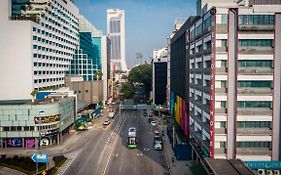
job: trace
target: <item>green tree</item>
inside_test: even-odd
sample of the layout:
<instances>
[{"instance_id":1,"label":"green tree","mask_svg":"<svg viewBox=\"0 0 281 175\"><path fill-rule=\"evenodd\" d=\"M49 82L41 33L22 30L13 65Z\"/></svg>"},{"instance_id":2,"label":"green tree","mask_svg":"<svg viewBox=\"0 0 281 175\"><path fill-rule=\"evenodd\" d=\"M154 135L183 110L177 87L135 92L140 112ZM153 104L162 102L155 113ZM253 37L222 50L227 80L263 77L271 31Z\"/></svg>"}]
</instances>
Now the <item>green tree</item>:
<instances>
[{"instance_id":1,"label":"green tree","mask_svg":"<svg viewBox=\"0 0 281 175\"><path fill-rule=\"evenodd\" d=\"M120 90L119 98L122 100L132 98L134 95L135 89L133 84L129 82L125 83L123 83Z\"/></svg>"},{"instance_id":2,"label":"green tree","mask_svg":"<svg viewBox=\"0 0 281 175\"><path fill-rule=\"evenodd\" d=\"M149 97L150 93L150 92L152 89L152 66L149 64L144 64L137 66L132 69L129 73L128 77L128 81L133 84L136 83L140 83L144 85L146 94L146 97Z\"/></svg>"}]
</instances>

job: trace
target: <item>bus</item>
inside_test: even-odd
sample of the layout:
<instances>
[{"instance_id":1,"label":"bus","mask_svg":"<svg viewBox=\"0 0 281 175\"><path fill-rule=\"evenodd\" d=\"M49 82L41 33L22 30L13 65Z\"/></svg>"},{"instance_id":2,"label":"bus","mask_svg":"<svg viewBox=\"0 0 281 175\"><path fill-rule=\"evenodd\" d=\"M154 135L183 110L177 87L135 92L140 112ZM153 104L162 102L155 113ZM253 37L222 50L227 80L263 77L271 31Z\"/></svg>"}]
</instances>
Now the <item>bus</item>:
<instances>
[{"instance_id":1,"label":"bus","mask_svg":"<svg viewBox=\"0 0 281 175\"><path fill-rule=\"evenodd\" d=\"M128 148L131 149L137 148L137 141L136 132L136 128L134 127L130 127L128 131L128 141L127 139Z\"/></svg>"}]
</instances>

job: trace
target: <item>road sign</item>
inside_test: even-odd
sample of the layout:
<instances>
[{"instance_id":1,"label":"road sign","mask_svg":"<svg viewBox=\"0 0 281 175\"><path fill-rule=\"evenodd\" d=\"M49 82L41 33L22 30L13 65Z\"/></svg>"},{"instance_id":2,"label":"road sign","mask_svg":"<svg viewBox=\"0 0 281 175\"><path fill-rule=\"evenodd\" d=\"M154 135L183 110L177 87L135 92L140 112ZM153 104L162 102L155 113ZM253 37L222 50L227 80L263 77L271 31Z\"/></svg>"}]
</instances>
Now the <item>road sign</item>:
<instances>
[{"instance_id":1,"label":"road sign","mask_svg":"<svg viewBox=\"0 0 281 175\"><path fill-rule=\"evenodd\" d=\"M48 161L48 154L33 154L33 156L31 158L34 162L45 163L49 162Z\"/></svg>"}]
</instances>

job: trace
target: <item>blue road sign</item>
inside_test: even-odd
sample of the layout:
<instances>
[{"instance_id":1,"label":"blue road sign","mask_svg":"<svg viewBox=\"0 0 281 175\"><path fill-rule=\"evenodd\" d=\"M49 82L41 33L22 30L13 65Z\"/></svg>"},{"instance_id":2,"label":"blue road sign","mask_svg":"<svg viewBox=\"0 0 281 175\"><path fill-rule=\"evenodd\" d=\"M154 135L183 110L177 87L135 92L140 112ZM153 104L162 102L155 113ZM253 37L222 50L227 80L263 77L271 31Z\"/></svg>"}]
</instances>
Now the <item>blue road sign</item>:
<instances>
[{"instance_id":1,"label":"blue road sign","mask_svg":"<svg viewBox=\"0 0 281 175\"><path fill-rule=\"evenodd\" d=\"M48 154L33 154L33 156L31 158L34 162L45 163L49 162L48 161Z\"/></svg>"}]
</instances>

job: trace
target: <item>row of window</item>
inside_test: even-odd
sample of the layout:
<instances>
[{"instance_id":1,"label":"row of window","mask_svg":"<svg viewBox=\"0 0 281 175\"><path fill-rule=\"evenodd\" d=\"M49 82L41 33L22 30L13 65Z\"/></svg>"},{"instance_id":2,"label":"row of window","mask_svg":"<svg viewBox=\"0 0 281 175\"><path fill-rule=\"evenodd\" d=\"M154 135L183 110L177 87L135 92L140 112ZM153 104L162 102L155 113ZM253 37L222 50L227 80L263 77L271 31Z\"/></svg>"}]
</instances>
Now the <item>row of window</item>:
<instances>
[{"instance_id":1,"label":"row of window","mask_svg":"<svg viewBox=\"0 0 281 175\"><path fill-rule=\"evenodd\" d=\"M273 65L272 62L273 64L272 60L239 60L238 62L238 66L241 67L268 67L272 68Z\"/></svg>"},{"instance_id":2,"label":"row of window","mask_svg":"<svg viewBox=\"0 0 281 175\"><path fill-rule=\"evenodd\" d=\"M65 79L63 78L49 78L47 79L35 79L34 82L35 84L38 83L54 82L62 81Z\"/></svg>"},{"instance_id":3,"label":"row of window","mask_svg":"<svg viewBox=\"0 0 281 175\"><path fill-rule=\"evenodd\" d=\"M241 108L271 108L272 106L272 102L270 101L238 101L238 107ZM226 108L226 101L221 101L221 106L222 108Z\"/></svg>"},{"instance_id":4,"label":"row of window","mask_svg":"<svg viewBox=\"0 0 281 175\"><path fill-rule=\"evenodd\" d=\"M239 39L239 46L243 47L244 45L244 47L247 46L245 47L250 46L260 46L265 47L263 46L273 47L274 45L274 43L272 39Z\"/></svg>"},{"instance_id":5,"label":"row of window","mask_svg":"<svg viewBox=\"0 0 281 175\"><path fill-rule=\"evenodd\" d=\"M274 15L239 15L239 24L242 25L274 25ZM202 32L202 29L206 29L210 27L211 25L211 17L209 17L203 21L203 26L202 24L198 25L199 26L194 25L194 30L191 30L190 37L191 35L191 39L192 39L196 36ZM221 19L220 23L223 24L227 24L228 22L228 16L227 14L223 14L219 16L221 17Z\"/></svg>"},{"instance_id":6,"label":"row of window","mask_svg":"<svg viewBox=\"0 0 281 175\"><path fill-rule=\"evenodd\" d=\"M239 141L241 142L238 141L237 143L237 147L240 148L271 148L271 142L265 141L257 142L259 141L247 141L243 142Z\"/></svg>"},{"instance_id":7,"label":"row of window","mask_svg":"<svg viewBox=\"0 0 281 175\"><path fill-rule=\"evenodd\" d=\"M6 131L33 131L35 130L35 126L5 126L1 128L3 129L1 130ZM57 126L57 124L53 124L51 125L46 125L40 126L40 128L39 127L38 125L37 128L37 132L39 129L42 130L50 129L52 128L56 128Z\"/></svg>"},{"instance_id":8,"label":"row of window","mask_svg":"<svg viewBox=\"0 0 281 175\"><path fill-rule=\"evenodd\" d=\"M239 24L246 25L274 25L274 15L240 15L239 18Z\"/></svg>"},{"instance_id":9,"label":"row of window","mask_svg":"<svg viewBox=\"0 0 281 175\"><path fill-rule=\"evenodd\" d=\"M38 62L34 62L34 67L61 67L59 65L61 64L44 63Z\"/></svg>"},{"instance_id":10,"label":"row of window","mask_svg":"<svg viewBox=\"0 0 281 175\"><path fill-rule=\"evenodd\" d=\"M241 88L247 87L248 88L271 88L272 86L272 81L238 81L238 87ZM227 84L227 82L225 81L221 81L221 88L226 88Z\"/></svg>"},{"instance_id":11,"label":"row of window","mask_svg":"<svg viewBox=\"0 0 281 175\"><path fill-rule=\"evenodd\" d=\"M269 128L273 127L271 125L271 121L238 121L237 123L237 127L240 128Z\"/></svg>"},{"instance_id":12,"label":"row of window","mask_svg":"<svg viewBox=\"0 0 281 175\"><path fill-rule=\"evenodd\" d=\"M44 36L48 37L52 39L54 38L60 41L62 41L63 38L59 38L61 37L55 35L50 32L46 31L45 30L34 27L33 26L33 31L35 35L35 32L41 35L42 33L42 36L41 37L34 35L33 38L34 41L42 41L44 43L55 46L69 50L73 51L73 48L71 47L69 47L65 45L63 45L57 42L49 40L43 37ZM72 44L66 39L64 39L65 43ZM72 45L76 46L73 42ZM77 40L79 39L74 39ZM66 38L65 36L64 38Z\"/></svg>"},{"instance_id":13,"label":"row of window","mask_svg":"<svg viewBox=\"0 0 281 175\"><path fill-rule=\"evenodd\" d=\"M77 21L79 20L78 17L77 17L65 8L59 3L55 0L52 0L52 3L53 1L56 6L57 4L57 8L51 5L49 5L52 9L56 9L54 10L59 12L57 13L59 13L66 18L71 18L68 16L70 16L75 19L77 20L75 21L74 19L73 21L78 27L78 23Z\"/></svg>"},{"instance_id":14,"label":"row of window","mask_svg":"<svg viewBox=\"0 0 281 175\"><path fill-rule=\"evenodd\" d=\"M66 58L51 56L43 54L39 54L35 53L33 54L33 58L37 58L49 60L60 61L66 61L70 58Z\"/></svg>"},{"instance_id":15,"label":"row of window","mask_svg":"<svg viewBox=\"0 0 281 175\"><path fill-rule=\"evenodd\" d=\"M238 101L238 108L272 108L272 101Z\"/></svg>"},{"instance_id":16,"label":"row of window","mask_svg":"<svg viewBox=\"0 0 281 175\"><path fill-rule=\"evenodd\" d=\"M51 75L55 74L54 75L62 74L65 72L61 71L34 71L34 75L49 75L47 74Z\"/></svg>"},{"instance_id":17,"label":"row of window","mask_svg":"<svg viewBox=\"0 0 281 175\"><path fill-rule=\"evenodd\" d=\"M1 130L6 131L34 131L35 127L33 126L6 126L1 128L3 129Z\"/></svg>"}]
</instances>

